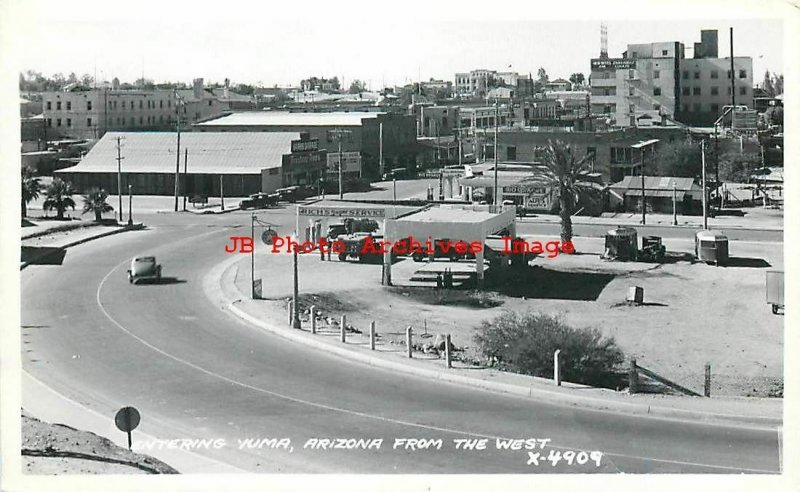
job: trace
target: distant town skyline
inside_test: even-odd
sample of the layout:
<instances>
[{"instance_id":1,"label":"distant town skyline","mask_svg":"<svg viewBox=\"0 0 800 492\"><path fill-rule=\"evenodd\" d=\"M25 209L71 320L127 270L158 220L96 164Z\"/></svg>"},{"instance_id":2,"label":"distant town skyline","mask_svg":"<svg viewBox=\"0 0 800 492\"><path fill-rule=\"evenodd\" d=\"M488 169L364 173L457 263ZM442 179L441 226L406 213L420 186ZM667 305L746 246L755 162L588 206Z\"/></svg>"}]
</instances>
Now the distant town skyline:
<instances>
[{"instance_id":1,"label":"distant town skyline","mask_svg":"<svg viewBox=\"0 0 800 492\"><path fill-rule=\"evenodd\" d=\"M481 68L535 75L540 66L545 68L551 80L578 72L588 77L590 59L600 56L600 18L593 20L525 19L530 13L519 13L520 20L455 18L448 20L420 15L413 22L399 14L395 17L375 8L370 13L356 8L351 16L346 9L327 15L310 15L298 8L276 9L252 6L238 10L238 14L177 7L145 1L126 14L95 1L83 2L99 8L72 9L70 4L36 0L17 6L28 14L15 38L25 48L18 58L20 71L32 69L47 75L75 72L78 76L87 73L101 81L116 78L129 83L141 77L152 80L190 83L193 78L202 77L208 82L222 83L224 79L265 87L294 85L311 76L339 78L345 90L355 78L364 81L371 90L433 78L452 81L455 73ZM754 83L760 85L765 71L784 73L783 21L756 17L727 20L701 19L675 19L653 20L657 15L651 8L649 20L607 20L609 57L620 57L627 44L672 41L685 43L687 57L691 57L693 43L700 41L700 29L719 30L719 56L730 55L728 27L734 27L734 55L753 57Z\"/></svg>"}]
</instances>

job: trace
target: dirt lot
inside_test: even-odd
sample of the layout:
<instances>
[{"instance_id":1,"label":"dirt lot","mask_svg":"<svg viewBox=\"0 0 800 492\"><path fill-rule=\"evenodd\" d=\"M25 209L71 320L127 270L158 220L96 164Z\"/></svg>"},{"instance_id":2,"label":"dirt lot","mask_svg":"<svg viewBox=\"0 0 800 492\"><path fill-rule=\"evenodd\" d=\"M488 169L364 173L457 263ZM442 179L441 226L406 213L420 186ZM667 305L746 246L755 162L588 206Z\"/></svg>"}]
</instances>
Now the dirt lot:
<instances>
[{"instance_id":1,"label":"dirt lot","mask_svg":"<svg viewBox=\"0 0 800 492\"><path fill-rule=\"evenodd\" d=\"M574 327L595 327L615 339L627 356L636 357L639 364L694 390L702 390L704 364L712 364L712 395L771 396L782 394L783 356L783 316L773 316L765 300L765 271L783 268L783 244L736 241L730 244L732 260L730 267L717 267L688 260L694 244L687 240L664 240L674 260L666 264L608 262L601 260L602 238L575 238L579 254L534 259L525 281L498 285L482 293L435 289L435 284L408 282L408 277L422 265L403 258L393 266L395 284L420 286L387 288L380 285L381 265L320 261L319 254L299 255L300 291L304 298L316 293L313 303L335 319L344 313L356 329L367 332L369 320L375 320L383 341L401 340L406 326L412 326L417 334L451 333L456 346L465 347L468 355L478 357L471 349L474 328L507 309L516 311L533 310L562 314ZM291 294L291 255L261 252L256 258L256 275L264 277L264 296L276 302L264 301L266 315L281 322L286 316L284 299ZM629 286L644 287L645 305L628 307L624 302ZM241 292L249 292L249 266L242 261L236 282ZM444 269L450 262L440 260Z\"/></svg>"},{"instance_id":2,"label":"dirt lot","mask_svg":"<svg viewBox=\"0 0 800 492\"><path fill-rule=\"evenodd\" d=\"M39 475L74 474L174 474L178 472L155 458L131 452L114 444L107 439L90 432L80 431L64 425L45 423L22 412L22 459L23 473Z\"/></svg>"}]
</instances>

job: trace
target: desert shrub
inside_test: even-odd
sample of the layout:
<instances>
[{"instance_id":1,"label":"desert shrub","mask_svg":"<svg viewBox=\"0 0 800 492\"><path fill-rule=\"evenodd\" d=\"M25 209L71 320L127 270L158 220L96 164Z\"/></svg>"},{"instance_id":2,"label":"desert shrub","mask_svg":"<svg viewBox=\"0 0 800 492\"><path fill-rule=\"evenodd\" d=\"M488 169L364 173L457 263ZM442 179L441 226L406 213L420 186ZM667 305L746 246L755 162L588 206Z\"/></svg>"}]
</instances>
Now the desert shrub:
<instances>
[{"instance_id":1,"label":"desert shrub","mask_svg":"<svg viewBox=\"0 0 800 492\"><path fill-rule=\"evenodd\" d=\"M619 378L618 371L625 357L612 338L606 338L596 329L576 329L567 325L562 317L536 312L517 313L505 312L493 320L483 321L476 331L474 339L481 354L497 363L501 369L523 374L552 378L553 372L553 355L556 349L561 349L560 358L562 362L562 379L571 382L600 386L615 387Z\"/></svg>"}]
</instances>

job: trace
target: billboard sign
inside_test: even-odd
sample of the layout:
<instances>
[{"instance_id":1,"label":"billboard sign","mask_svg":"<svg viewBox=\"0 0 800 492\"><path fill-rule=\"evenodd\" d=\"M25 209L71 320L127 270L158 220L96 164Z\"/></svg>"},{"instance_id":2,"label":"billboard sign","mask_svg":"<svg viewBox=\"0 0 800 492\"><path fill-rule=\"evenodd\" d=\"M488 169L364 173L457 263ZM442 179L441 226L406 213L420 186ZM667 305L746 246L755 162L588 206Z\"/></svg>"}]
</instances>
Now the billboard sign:
<instances>
[{"instance_id":1,"label":"billboard sign","mask_svg":"<svg viewBox=\"0 0 800 492\"><path fill-rule=\"evenodd\" d=\"M343 165L342 171L345 173L361 173L361 157L359 152L342 152L341 154ZM330 173L338 173L339 169L339 162L340 154L337 152L332 152L327 154L327 171Z\"/></svg>"},{"instance_id":2,"label":"billboard sign","mask_svg":"<svg viewBox=\"0 0 800 492\"><path fill-rule=\"evenodd\" d=\"M291 141L291 152L293 153L315 151L319 150L318 147L318 139L310 139L308 140L295 140Z\"/></svg>"}]
</instances>

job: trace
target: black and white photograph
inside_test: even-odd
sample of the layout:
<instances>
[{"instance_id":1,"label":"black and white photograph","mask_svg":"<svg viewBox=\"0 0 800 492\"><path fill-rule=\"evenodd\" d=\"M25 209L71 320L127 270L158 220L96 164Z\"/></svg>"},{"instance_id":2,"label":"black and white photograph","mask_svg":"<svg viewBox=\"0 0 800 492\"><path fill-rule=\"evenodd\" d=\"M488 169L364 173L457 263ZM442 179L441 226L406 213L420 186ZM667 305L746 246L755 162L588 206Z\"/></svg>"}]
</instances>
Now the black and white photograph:
<instances>
[{"instance_id":1,"label":"black and white photograph","mask_svg":"<svg viewBox=\"0 0 800 492\"><path fill-rule=\"evenodd\" d=\"M12 491L71 490L698 490L797 490L797 338L790 273L797 222L783 217L796 206L785 162L797 158L796 134L799 6L795 1L492 2L206 2L0 0L3 268L0 489Z\"/></svg>"}]
</instances>

